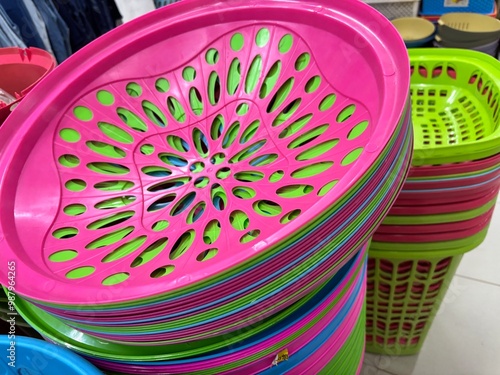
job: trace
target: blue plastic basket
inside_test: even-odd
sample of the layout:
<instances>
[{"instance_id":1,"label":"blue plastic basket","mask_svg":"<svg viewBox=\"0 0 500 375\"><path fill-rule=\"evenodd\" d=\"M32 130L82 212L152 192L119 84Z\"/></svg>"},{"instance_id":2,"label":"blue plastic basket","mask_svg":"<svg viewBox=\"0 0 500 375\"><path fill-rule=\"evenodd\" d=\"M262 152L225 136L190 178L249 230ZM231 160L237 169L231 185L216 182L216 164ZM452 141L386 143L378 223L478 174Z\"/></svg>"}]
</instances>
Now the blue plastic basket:
<instances>
[{"instance_id":1,"label":"blue plastic basket","mask_svg":"<svg viewBox=\"0 0 500 375\"><path fill-rule=\"evenodd\" d=\"M0 335L0 350L2 354L0 362L0 373L7 375L17 375L21 374L46 375L58 374L65 375L103 375L102 372L82 358L65 348L51 344L41 340L18 336L9 338L7 335Z\"/></svg>"},{"instance_id":2,"label":"blue plastic basket","mask_svg":"<svg viewBox=\"0 0 500 375\"><path fill-rule=\"evenodd\" d=\"M452 12L469 12L485 14L492 14L494 10L495 0L422 0L422 6L421 15L440 15Z\"/></svg>"},{"instance_id":3,"label":"blue plastic basket","mask_svg":"<svg viewBox=\"0 0 500 375\"><path fill-rule=\"evenodd\" d=\"M158 8L174 3L180 1L178 0L154 0L154 1L156 8Z\"/></svg>"}]
</instances>

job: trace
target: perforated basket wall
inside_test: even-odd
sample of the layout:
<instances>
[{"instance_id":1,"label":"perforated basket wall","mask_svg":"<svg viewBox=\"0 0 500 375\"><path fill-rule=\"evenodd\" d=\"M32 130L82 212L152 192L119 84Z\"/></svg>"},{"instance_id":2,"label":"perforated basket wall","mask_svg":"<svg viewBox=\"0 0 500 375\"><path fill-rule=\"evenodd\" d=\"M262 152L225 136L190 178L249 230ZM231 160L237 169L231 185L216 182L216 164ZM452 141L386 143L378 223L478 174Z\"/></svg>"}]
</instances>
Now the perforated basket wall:
<instances>
[{"instance_id":1,"label":"perforated basket wall","mask_svg":"<svg viewBox=\"0 0 500 375\"><path fill-rule=\"evenodd\" d=\"M409 355L418 353L423 344L429 329L449 286L461 259L463 255L435 256L430 252L423 252L413 256L391 258L390 254L371 250L368 265L367 298L367 317L366 350L373 353L392 355Z\"/></svg>"}]
</instances>

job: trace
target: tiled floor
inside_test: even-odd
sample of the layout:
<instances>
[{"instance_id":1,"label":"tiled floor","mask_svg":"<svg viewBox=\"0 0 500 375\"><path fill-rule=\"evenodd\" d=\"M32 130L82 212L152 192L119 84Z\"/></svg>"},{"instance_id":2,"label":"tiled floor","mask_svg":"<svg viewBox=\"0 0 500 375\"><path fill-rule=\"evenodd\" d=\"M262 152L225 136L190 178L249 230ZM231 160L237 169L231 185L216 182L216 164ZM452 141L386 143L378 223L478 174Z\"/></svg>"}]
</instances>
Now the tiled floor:
<instances>
[{"instance_id":1,"label":"tiled floor","mask_svg":"<svg viewBox=\"0 0 500 375\"><path fill-rule=\"evenodd\" d=\"M407 357L388 357L367 354L362 375L500 375L500 202L498 202L487 240L480 247L465 255L438 314L434 321L424 346L419 355ZM126 21L154 9L153 0L116 0Z\"/></svg>"}]
</instances>

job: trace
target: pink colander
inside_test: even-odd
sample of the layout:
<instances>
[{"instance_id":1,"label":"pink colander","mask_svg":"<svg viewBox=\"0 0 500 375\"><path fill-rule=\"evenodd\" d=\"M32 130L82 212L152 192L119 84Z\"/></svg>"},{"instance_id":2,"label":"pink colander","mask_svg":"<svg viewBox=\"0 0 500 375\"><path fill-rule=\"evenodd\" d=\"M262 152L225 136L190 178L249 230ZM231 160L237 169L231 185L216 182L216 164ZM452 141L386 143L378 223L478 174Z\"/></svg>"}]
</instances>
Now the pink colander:
<instances>
[{"instance_id":1,"label":"pink colander","mask_svg":"<svg viewBox=\"0 0 500 375\"><path fill-rule=\"evenodd\" d=\"M376 12L356 1L331 2L326 0L242 1L191 0L158 10L103 37L73 56L42 82L5 123L0 138L0 194L1 206L0 235L2 258L17 261L17 292L31 298L62 305L96 304L99 293L121 283L120 293L112 293L107 303L126 302L163 294L199 283L241 265L304 230L312 220L333 207L374 164L396 128L408 96L409 78L405 48L393 27ZM7 269L0 270L0 283L7 283Z\"/></svg>"}]
</instances>

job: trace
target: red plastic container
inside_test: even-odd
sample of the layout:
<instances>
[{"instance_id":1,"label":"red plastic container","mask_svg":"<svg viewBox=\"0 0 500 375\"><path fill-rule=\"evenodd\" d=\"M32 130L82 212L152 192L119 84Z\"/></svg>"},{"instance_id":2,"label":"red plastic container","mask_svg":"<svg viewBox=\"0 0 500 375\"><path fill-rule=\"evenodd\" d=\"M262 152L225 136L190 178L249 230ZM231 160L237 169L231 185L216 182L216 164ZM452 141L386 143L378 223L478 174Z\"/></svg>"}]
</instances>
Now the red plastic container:
<instances>
[{"instance_id":1,"label":"red plastic container","mask_svg":"<svg viewBox=\"0 0 500 375\"><path fill-rule=\"evenodd\" d=\"M500 164L500 154L488 158L467 162L433 166L426 166L412 167L409 173L409 179L419 177L437 177L454 175L468 173L476 173L481 170L485 170L494 166Z\"/></svg>"},{"instance_id":2,"label":"red plastic container","mask_svg":"<svg viewBox=\"0 0 500 375\"><path fill-rule=\"evenodd\" d=\"M491 219L494 209L494 207L487 212L473 219L449 223L426 225L428 224L418 225L382 225L378 228L377 233L383 235L387 234L418 235L423 235L433 233L438 233L459 231L466 230L481 224L486 220Z\"/></svg>"},{"instance_id":3,"label":"red plastic container","mask_svg":"<svg viewBox=\"0 0 500 375\"><path fill-rule=\"evenodd\" d=\"M498 193L498 188L494 188L480 194L479 196L470 196L470 199L457 200L451 204L447 203L439 204L429 204L428 202L420 200L418 201L413 201L413 205L399 205L400 201L399 199L389 212L390 216L428 215L441 214L472 210L480 207L492 200Z\"/></svg>"},{"instance_id":4,"label":"red plastic container","mask_svg":"<svg viewBox=\"0 0 500 375\"><path fill-rule=\"evenodd\" d=\"M0 125L3 123L19 101L51 71L56 67L56 59L49 53L41 49L35 48L22 49L15 47L10 48L0 48L0 88L16 98L16 101L8 105L0 101Z\"/></svg>"},{"instance_id":5,"label":"red plastic container","mask_svg":"<svg viewBox=\"0 0 500 375\"><path fill-rule=\"evenodd\" d=\"M489 225L493 213L493 209L486 216L482 216L478 223L465 229L454 231L445 229L445 232L435 233L428 233L424 234L418 233L410 233L412 234L392 232L393 234L376 232L372 239L377 242L411 243L421 243L436 242L457 240L467 238L479 233Z\"/></svg>"}]
</instances>

